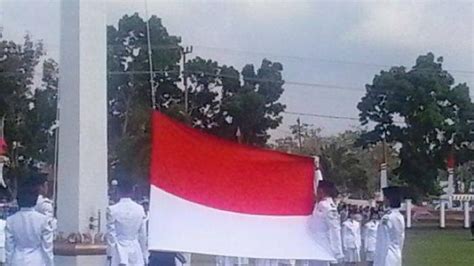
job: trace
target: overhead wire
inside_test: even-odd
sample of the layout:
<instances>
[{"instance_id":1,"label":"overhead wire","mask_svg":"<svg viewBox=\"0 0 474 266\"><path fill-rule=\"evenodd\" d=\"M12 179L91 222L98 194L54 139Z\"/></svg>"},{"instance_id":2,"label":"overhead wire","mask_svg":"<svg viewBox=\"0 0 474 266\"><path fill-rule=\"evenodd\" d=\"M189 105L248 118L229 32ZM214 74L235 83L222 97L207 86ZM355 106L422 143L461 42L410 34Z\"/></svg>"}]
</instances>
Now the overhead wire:
<instances>
[{"instance_id":1,"label":"overhead wire","mask_svg":"<svg viewBox=\"0 0 474 266\"><path fill-rule=\"evenodd\" d=\"M297 112L289 111L284 111L282 112L291 115L308 116L321 118L330 119L343 120L360 121L360 118L356 117L344 116L328 115L315 113ZM404 124L406 123L400 120L394 120L393 122L396 124Z\"/></svg>"},{"instance_id":2,"label":"overhead wire","mask_svg":"<svg viewBox=\"0 0 474 266\"><path fill-rule=\"evenodd\" d=\"M292 59L302 61L320 62L332 64L350 65L367 66L365 67L390 68L394 66L392 65L384 64L368 62L343 60L323 58L291 55L272 53L257 51L242 50L226 48L208 46L200 45L195 45L196 49L197 48L212 50L219 50L230 53L241 54L247 54L263 56L267 56ZM444 69L447 71L455 73L474 75L474 70L450 69Z\"/></svg>"},{"instance_id":3,"label":"overhead wire","mask_svg":"<svg viewBox=\"0 0 474 266\"><path fill-rule=\"evenodd\" d=\"M359 61L355 61L335 59L302 56L282 54L265 52L233 49L227 48L207 46L198 44L192 46L196 48L200 48L206 50L213 50L236 54L245 54L263 56L267 56L277 58L286 58L300 61L317 62L325 63L329 64L350 65L362 66L376 68L390 68L396 66L394 65ZM182 48L178 45L151 45L151 50L178 50ZM449 72L470 75L474 75L474 70L460 69L454 69L448 68L444 70ZM108 44L107 47L123 47L123 45L119 44ZM140 45L136 45L138 46L133 48L140 48Z\"/></svg>"},{"instance_id":4,"label":"overhead wire","mask_svg":"<svg viewBox=\"0 0 474 266\"><path fill-rule=\"evenodd\" d=\"M230 79L250 81L257 82L269 82L278 83L283 82L283 84L298 86L303 87L313 87L331 89L335 89L349 91L353 91L362 93L366 91L355 87L343 86L331 84L316 83L296 81L281 80L267 79L248 77L220 74L206 72L196 71L182 71L188 74L196 74L201 75L212 76L218 78L226 78ZM140 75L148 75L150 71L111 71L107 73L110 75L131 75L135 74ZM162 74L179 74L179 71L164 71L153 71L153 73Z\"/></svg>"}]
</instances>

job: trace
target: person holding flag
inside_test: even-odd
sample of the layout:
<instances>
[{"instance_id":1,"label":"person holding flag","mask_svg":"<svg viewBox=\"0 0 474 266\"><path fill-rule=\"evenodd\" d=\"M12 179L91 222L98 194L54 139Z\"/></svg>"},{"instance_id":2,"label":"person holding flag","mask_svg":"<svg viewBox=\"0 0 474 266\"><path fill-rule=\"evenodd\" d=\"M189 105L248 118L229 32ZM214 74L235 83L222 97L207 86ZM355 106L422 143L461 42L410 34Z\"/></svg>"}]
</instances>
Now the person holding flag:
<instances>
[{"instance_id":1,"label":"person holding flag","mask_svg":"<svg viewBox=\"0 0 474 266\"><path fill-rule=\"evenodd\" d=\"M390 187L383 188L384 202L389 209L386 214L382 217L380 225L378 226L376 243L377 243L375 251L374 266L402 266L402 251L405 235L405 223L404 218L399 209L401 206L401 189L398 187L392 186Z\"/></svg>"},{"instance_id":2,"label":"person holding flag","mask_svg":"<svg viewBox=\"0 0 474 266\"><path fill-rule=\"evenodd\" d=\"M107 243L108 257L111 266L127 265L128 266L142 266L148 264L148 255L146 229L146 215L143 207L131 199L133 192L133 184L128 179L124 178L118 184L120 198L119 202L107 208Z\"/></svg>"},{"instance_id":3,"label":"person holding flag","mask_svg":"<svg viewBox=\"0 0 474 266\"><path fill-rule=\"evenodd\" d=\"M322 243L323 246L327 248L338 262L342 261L344 259L344 255L342 251L341 230L340 216L337 210L337 207L334 201L338 194L336 187L332 182L325 180L319 180L316 195L316 204L313 213L310 226L315 236L317 242ZM312 266L329 265L329 263L311 261L310 264Z\"/></svg>"}]
</instances>

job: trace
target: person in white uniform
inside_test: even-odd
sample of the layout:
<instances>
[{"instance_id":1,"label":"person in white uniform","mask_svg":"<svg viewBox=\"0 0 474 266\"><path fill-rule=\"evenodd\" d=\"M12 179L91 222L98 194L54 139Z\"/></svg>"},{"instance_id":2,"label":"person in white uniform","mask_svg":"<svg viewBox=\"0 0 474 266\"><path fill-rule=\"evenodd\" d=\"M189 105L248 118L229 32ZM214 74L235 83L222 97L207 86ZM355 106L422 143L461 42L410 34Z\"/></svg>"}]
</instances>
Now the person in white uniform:
<instances>
[{"instance_id":1,"label":"person in white uniform","mask_svg":"<svg viewBox=\"0 0 474 266\"><path fill-rule=\"evenodd\" d=\"M357 214L354 210L349 214L350 218L343 223L342 228L343 247L344 255L344 260L347 265L355 265L361 261L360 255L361 243L361 229L360 222L355 219Z\"/></svg>"},{"instance_id":2,"label":"person in white uniform","mask_svg":"<svg viewBox=\"0 0 474 266\"><path fill-rule=\"evenodd\" d=\"M386 214L382 218L379 226L377 232L374 266L402 266L402 252L405 235L405 223L403 215L400 213L399 209L401 205L401 189L398 187L387 187L383 189L385 205L389 208Z\"/></svg>"},{"instance_id":3,"label":"person in white uniform","mask_svg":"<svg viewBox=\"0 0 474 266\"><path fill-rule=\"evenodd\" d=\"M54 217L54 206L53 201L48 198L47 199L48 191L48 185L47 174L38 173L30 177L30 182L32 186L36 187L36 188L38 192L38 198L35 206L35 210L41 213L50 217Z\"/></svg>"},{"instance_id":4,"label":"person in white uniform","mask_svg":"<svg viewBox=\"0 0 474 266\"><path fill-rule=\"evenodd\" d=\"M317 242L322 244L335 258L339 262L343 260L344 256L342 251L341 232L341 224L340 219L334 199L338 194L336 187L332 182L325 180L320 180L318 184L316 196L316 204L312 216L310 227L314 235ZM310 265L327 265L330 263L310 261Z\"/></svg>"},{"instance_id":5,"label":"person in white uniform","mask_svg":"<svg viewBox=\"0 0 474 266\"><path fill-rule=\"evenodd\" d=\"M0 266L2 266L5 264L6 260L5 251L5 241L6 239L5 234L6 220L2 218L0 218Z\"/></svg>"},{"instance_id":6,"label":"person in white uniform","mask_svg":"<svg viewBox=\"0 0 474 266\"><path fill-rule=\"evenodd\" d=\"M146 215L143 207L131 199L133 191L133 184L127 179L123 179L118 186L119 192L121 197L119 202L107 208L107 236L108 254L111 266L142 266L148 263L148 253L146 239Z\"/></svg>"},{"instance_id":7,"label":"person in white uniform","mask_svg":"<svg viewBox=\"0 0 474 266\"><path fill-rule=\"evenodd\" d=\"M372 266L374 261L376 245L377 231L379 224L379 217L378 213L374 211L371 214L370 220L364 226L363 232L364 236L364 245L365 259L368 265L368 266Z\"/></svg>"},{"instance_id":8,"label":"person in white uniform","mask_svg":"<svg viewBox=\"0 0 474 266\"><path fill-rule=\"evenodd\" d=\"M37 190L31 186L20 187L17 193L17 202L20 208L18 212L7 218L5 230L6 244L5 242L6 258L6 266L51 266L54 264L53 245L53 227L51 218L34 210L35 205L38 197Z\"/></svg>"}]
</instances>

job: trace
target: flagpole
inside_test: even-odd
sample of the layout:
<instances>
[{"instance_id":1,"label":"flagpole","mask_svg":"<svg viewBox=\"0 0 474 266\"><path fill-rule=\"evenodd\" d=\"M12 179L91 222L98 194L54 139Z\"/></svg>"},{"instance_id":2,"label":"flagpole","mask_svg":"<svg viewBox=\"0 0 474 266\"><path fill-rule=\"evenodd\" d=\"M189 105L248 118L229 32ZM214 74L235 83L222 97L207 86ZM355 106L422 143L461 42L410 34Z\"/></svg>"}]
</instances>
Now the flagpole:
<instances>
[{"instance_id":1,"label":"flagpole","mask_svg":"<svg viewBox=\"0 0 474 266\"><path fill-rule=\"evenodd\" d=\"M151 101L153 111L156 107L156 91L154 79L153 65L152 56L152 52L150 30L150 25L149 21L150 19L148 16L148 7L147 0L144 0L145 8L145 14L146 20L145 18L146 23L147 39L148 52L149 70L149 80L151 89L151 93L152 101Z\"/></svg>"},{"instance_id":2,"label":"flagpole","mask_svg":"<svg viewBox=\"0 0 474 266\"><path fill-rule=\"evenodd\" d=\"M56 127L55 131L54 148L53 171L53 193L52 198L54 205L54 216L56 216L57 206L57 193L58 185L57 187L58 177L58 164L59 144L58 146L59 138L59 125L57 124ZM58 123L59 123L60 110L59 101L59 90L58 90L56 117L56 123Z\"/></svg>"}]
</instances>

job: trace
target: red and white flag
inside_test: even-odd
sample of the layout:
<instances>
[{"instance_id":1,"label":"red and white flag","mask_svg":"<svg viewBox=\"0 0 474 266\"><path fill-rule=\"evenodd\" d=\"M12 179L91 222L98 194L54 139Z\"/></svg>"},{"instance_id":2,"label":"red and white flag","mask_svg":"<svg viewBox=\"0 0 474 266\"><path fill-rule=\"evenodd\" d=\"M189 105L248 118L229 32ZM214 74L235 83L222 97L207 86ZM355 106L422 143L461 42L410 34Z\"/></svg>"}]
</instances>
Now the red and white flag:
<instances>
[{"instance_id":1,"label":"red and white flag","mask_svg":"<svg viewBox=\"0 0 474 266\"><path fill-rule=\"evenodd\" d=\"M333 256L317 242L310 232L308 223L313 209L314 201L313 181L314 175L314 158L298 156L252 147L221 139L179 123L156 111L153 115L153 132L151 166L151 189L149 235L149 250L176 251L231 256L257 258L333 260Z\"/></svg>"}]
</instances>

